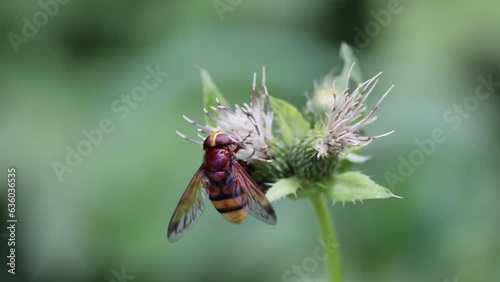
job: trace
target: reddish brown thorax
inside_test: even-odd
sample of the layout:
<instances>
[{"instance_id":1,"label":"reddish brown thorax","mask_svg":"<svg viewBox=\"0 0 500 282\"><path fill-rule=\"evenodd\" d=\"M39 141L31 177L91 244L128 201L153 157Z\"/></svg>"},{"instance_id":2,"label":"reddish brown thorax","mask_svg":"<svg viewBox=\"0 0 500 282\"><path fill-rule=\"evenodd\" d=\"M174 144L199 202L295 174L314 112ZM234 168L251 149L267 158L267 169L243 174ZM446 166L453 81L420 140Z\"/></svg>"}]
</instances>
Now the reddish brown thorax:
<instances>
[{"instance_id":1,"label":"reddish brown thorax","mask_svg":"<svg viewBox=\"0 0 500 282\"><path fill-rule=\"evenodd\" d=\"M205 150L204 163L203 162L204 173L210 182L220 187L224 186L233 180L229 177L231 174L231 158L235 158L233 151L228 146L237 143L223 132L219 131L212 134L206 138L203 144L203 149Z\"/></svg>"}]
</instances>

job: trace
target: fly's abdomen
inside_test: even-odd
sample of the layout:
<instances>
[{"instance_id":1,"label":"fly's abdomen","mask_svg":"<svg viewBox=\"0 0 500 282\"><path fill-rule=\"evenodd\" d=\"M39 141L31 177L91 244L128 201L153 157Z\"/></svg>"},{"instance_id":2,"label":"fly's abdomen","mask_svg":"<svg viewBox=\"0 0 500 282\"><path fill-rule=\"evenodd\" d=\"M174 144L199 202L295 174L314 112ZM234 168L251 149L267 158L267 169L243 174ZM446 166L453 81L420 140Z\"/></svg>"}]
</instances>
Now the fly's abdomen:
<instances>
[{"instance_id":1,"label":"fly's abdomen","mask_svg":"<svg viewBox=\"0 0 500 282\"><path fill-rule=\"evenodd\" d=\"M214 187L209 187L209 197L217 211L223 215L225 219L231 222L236 223L240 223L246 218L248 214L245 208L247 207L248 203L248 195L239 187L233 183L227 185L222 188Z\"/></svg>"}]
</instances>

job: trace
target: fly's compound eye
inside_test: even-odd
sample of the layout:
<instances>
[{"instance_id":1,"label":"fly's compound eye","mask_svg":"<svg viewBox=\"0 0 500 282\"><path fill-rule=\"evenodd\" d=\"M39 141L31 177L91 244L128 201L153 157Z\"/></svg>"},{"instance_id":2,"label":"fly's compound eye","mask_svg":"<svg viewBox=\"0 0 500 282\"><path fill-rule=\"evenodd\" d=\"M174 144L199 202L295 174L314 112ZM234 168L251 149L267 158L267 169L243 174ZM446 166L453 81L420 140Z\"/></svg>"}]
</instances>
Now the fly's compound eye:
<instances>
[{"instance_id":1,"label":"fly's compound eye","mask_svg":"<svg viewBox=\"0 0 500 282\"><path fill-rule=\"evenodd\" d=\"M203 148L206 149L216 147L222 147L232 145L237 143L235 140L225 133L220 131L218 132L212 133L211 135L206 138L203 144Z\"/></svg>"},{"instance_id":2,"label":"fly's compound eye","mask_svg":"<svg viewBox=\"0 0 500 282\"><path fill-rule=\"evenodd\" d=\"M228 135L223 133L218 135L217 135L215 139L215 146L226 146L231 145L237 143Z\"/></svg>"}]
</instances>

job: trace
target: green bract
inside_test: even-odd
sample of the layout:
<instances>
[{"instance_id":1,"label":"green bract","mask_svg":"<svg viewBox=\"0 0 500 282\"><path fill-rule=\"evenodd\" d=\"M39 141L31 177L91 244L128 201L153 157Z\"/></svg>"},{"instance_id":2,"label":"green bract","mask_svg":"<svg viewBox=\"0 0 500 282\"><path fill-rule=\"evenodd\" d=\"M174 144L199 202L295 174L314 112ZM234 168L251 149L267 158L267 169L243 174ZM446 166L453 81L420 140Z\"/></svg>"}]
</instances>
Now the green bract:
<instances>
[{"instance_id":1,"label":"green bract","mask_svg":"<svg viewBox=\"0 0 500 282\"><path fill-rule=\"evenodd\" d=\"M271 96L270 99L271 108L274 110L274 121L277 126L277 133L281 135L283 141L287 146L291 146L300 138L306 134L309 130L309 123L305 120L300 112L292 105L283 100Z\"/></svg>"},{"instance_id":2,"label":"green bract","mask_svg":"<svg viewBox=\"0 0 500 282\"><path fill-rule=\"evenodd\" d=\"M217 101L221 104L225 106L229 106L229 104L222 94L218 89L216 85L209 74L204 68L198 67L199 69L202 82L203 100L203 104L206 110L210 111L212 107L218 106ZM205 120L207 125L214 126L216 125L215 121L207 117L206 115Z\"/></svg>"},{"instance_id":3,"label":"green bract","mask_svg":"<svg viewBox=\"0 0 500 282\"><path fill-rule=\"evenodd\" d=\"M325 192L328 198L334 201L339 201L343 202L348 201L352 201L368 199L380 199L394 197L400 198L392 193L389 189L383 187L377 184L367 176L359 172L347 172L342 174L337 175L329 181L326 181Z\"/></svg>"},{"instance_id":4,"label":"green bract","mask_svg":"<svg viewBox=\"0 0 500 282\"><path fill-rule=\"evenodd\" d=\"M297 196L297 192L301 187L301 183L299 178L294 176L294 177L280 179L274 184L272 188L267 191L266 195L269 201L275 201L285 197L289 195L293 195Z\"/></svg>"},{"instance_id":5,"label":"green bract","mask_svg":"<svg viewBox=\"0 0 500 282\"><path fill-rule=\"evenodd\" d=\"M360 67L355 67L359 65L358 61L354 54L353 50L346 43L342 43L340 50L340 57L344 60L344 65L341 74L335 78L336 84L340 87L344 87L348 81L354 82L352 83L358 84L363 82L363 78ZM345 89L341 88L339 90L343 91ZM352 71L350 72L351 67Z\"/></svg>"}]
</instances>

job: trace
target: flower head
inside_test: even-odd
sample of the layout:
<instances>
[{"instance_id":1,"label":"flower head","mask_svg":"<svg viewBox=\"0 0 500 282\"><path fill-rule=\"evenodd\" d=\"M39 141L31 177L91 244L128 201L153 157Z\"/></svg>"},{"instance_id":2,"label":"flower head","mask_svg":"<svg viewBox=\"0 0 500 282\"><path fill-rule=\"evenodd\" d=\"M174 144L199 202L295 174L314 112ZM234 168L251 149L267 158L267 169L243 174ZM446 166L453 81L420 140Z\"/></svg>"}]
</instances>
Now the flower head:
<instances>
[{"instance_id":1,"label":"flower head","mask_svg":"<svg viewBox=\"0 0 500 282\"><path fill-rule=\"evenodd\" d=\"M347 87L343 92L339 93L333 92L331 94L333 105L327 116L326 126L324 126L323 135L314 146L317 152L317 157L323 157L329 154L338 154L341 150L350 146L366 146L373 140L390 134L395 131L391 131L377 136L363 136L361 131L365 126L374 122L378 118L373 115L382 101L392 88L392 87L383 95L376 105L366 115L366 109L365 102L375 87L381 74L380 73L363 83L359 84L351 94Z\"/></svg>"},{"instance_id":2,"label":"flower head","mask_svg":"<svg viewBox=\"0 0 500 282\"><path fill-rule=\"evenodd\" d=\"M371 141L390 134L395 131L373 136L364 136L363 128L378 119L374 114L379 105L392 88L388 90L371 110L367 111L365 104L369 96L374 89L381 73L364 82L359 68L354 68L355 57L349 46L343 43L340 54L345 63L341 73L336 76L328 74L321 83L315 84L314 95L309 96L304 112L285 101L269 95L265 82L265 70L263 69L262 89L258 94L256 87L256 73L253 77L251 103L231 108L206 71L200 68L203 87L203 99L205 104L206 124L202 124L185 117L186 120L197 127L202 139L216 131L224 131L241 146L236 155L239 160L251 162L246 169L250 176L266 193L271 201L287 196L294 197L310 196L316 193L323 193L333 201L354 201L366 199L395 197L389 190L378 185L362 174L353 172L346 172L353 164L365 161L367 157L354 154L362 147L368 145ZM201 145L202 141L192 139L178 132L181 137ZM348 87L357 84L352 92ZM257 162L252 160L266 160Z\"/></svg>"},{"instance_id":3,"label":"flower head","mask_svg":"<svg viewBox=\"0 0 500 282\"><path fill-rule=\"evenodd\" d=\"M236 105L234 110L217 100L217 105L210 108L217 114L212 114L206 108L204 111L208 118L215 122L216 126L204 125L194 121L184 116L187 121L198 127L199 132L201 133L200 137L204 139L212 132L219 131L224 131L242 145L242 147L237 154L238 159L246 160L255 159L265 160L269 159L268 150L268 143L273 140L272 126L273 120L273 113L270 106L269 100L269 96L265 82L265 70L263 67L262 84L262 89L258 96L256 88L256 74L254 73L252 88L252 100L250 105L246 104L242 106ZM183 138L201 145L201 141L194 140L178 132L177 133Z\"/></svg>"}]
</instances>

